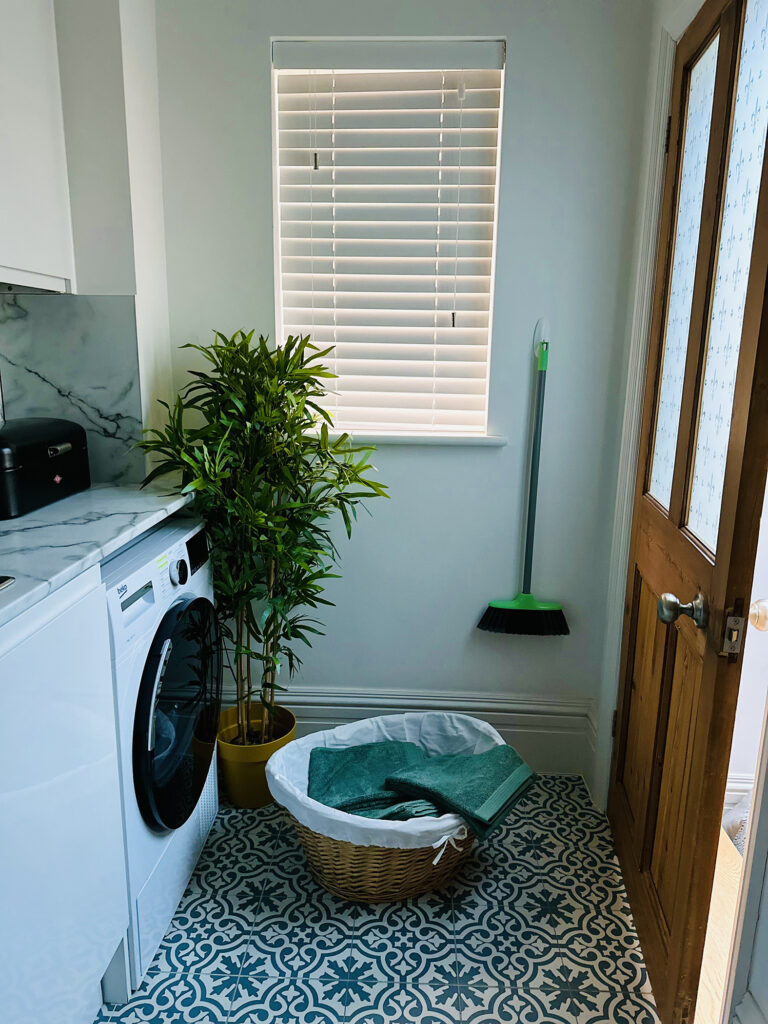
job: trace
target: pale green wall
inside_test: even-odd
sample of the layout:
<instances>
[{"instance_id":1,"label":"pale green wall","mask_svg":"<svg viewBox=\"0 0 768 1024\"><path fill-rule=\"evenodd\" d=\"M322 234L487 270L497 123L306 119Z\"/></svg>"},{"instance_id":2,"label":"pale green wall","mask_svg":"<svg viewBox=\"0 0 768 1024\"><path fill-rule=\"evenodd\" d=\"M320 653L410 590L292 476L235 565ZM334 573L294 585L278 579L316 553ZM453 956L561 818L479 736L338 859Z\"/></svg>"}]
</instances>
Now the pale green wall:
<instances>
[{"instance_id":1,"label":"pale green wall","mask_svg":"<svg viewBox=\"0 0 768 1024\"><path fill-rule=\"evenodd\" d=\"M306 658L301 684L323 689L392 690L597 698L600 692L605 598L622 406L628 296L650 44L650 5L641 0L426 0L382 3L371 0L279 0L158 0L158 47L171 331L174 344L247 325L271 333L274 316L269 45L271 35L506 35L508 43L491 396L491 430L510 438L504 449L385 446L375 457L382 479L391 486L392 501L377 503L344 551L343 578L329 591L337 606L327 613L328 634ZM513 638L482 634L473 628L488 599L517 589L530 386L530 349L533 326L542 314L551 318L552 334L534 578L540 595L562 598L572 630L570 638ZM189 355L176 353L176 384L182 383Z\"/></svg>"}]
</instances>

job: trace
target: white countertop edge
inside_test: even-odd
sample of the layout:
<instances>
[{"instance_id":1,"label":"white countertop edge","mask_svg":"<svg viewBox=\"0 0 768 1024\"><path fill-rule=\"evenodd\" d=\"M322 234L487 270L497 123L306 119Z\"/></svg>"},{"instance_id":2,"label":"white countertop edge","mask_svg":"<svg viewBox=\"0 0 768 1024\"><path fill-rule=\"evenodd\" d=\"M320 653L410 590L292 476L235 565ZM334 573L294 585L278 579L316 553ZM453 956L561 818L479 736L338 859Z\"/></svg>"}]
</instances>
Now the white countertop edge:
<instances>
[{"instance_id":1,"label":"white countertop edge","mask_svg":"<svg viewBox=\"0 0 768 1024\"><path fill-rule=\"evenodd\" d=\"M16 582L0 593L0 628L91 567L98 564L192 502L192 495L164 494L161 487L142 489L138 486L96 485L88 490L68 497L25 516L0 523L0 573L16 576ZM142 498L157 498L160 503L154 508L105 509L104 520L123 515L131 517L132 521L120 526L103 540L83 538L80 542L83 552L60 566L53 565L51 571L42 573L31 563L29 573L13 564L14 553L4 554L3 539L31 531L44 540L46 530L56 530L66 526L67 514L84 502L94 505L103 493L111 504L118 496L129 504L132 497L140 506ZM80 526L98 525L97 519ZM67 546L77 546L77 539Z\"/></svg>"},{"instance_id":2,"label":"white countertop edge","mask_svg":"<svg viewBox=\"0 0 768 1024\"><path fill-rule=\"evenodd\" d=\"M107 541L101 546L94 563L103 561L141 535L191 503L194 497L190 494L183 495L167 495L167 503L161 508L147 514L147 518L138 523L121 531L120 535ZM145 491L139 493L157 493Z\"/></svg>"}]
</instances>

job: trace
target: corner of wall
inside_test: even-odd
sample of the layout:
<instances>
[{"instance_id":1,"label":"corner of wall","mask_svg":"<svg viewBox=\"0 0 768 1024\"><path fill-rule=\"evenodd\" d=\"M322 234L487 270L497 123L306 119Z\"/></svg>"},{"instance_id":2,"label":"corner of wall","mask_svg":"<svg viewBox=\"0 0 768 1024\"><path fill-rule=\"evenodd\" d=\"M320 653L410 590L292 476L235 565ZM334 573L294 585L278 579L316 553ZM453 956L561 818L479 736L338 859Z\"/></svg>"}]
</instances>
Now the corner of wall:
<instances>
[{"instance_id":1,"label":"corner of wall","mask_svg":"<svg viewBox=\"0 0 768 1024\"><path fill-rule=\"evenodd\" d=\"M125 112L136 281L136 313L143 423L145 428L159 427L165 422L159 400L170 401L173 392L171 358L159 113L159 98L155 0L119 0L120 25L125 99Z\"/></svg>"},{"instance_id":2,"label":"corner of wall","mask_svg":"<svg viewBox=\"0 0 768 1024\"><path fill-rule=\"evenodd\" d=\"M629 344L620 458L609 571L607 617L593 769L593 797L598 807L605 808L607 803L612 745L612 726L619 682L621 644L623 629L626 581L632 521L636 467L655 267L660 202L665 168L664 143L676 44L666 31L656 25L650 61L642 163L644 169L635 228L634 282L627 326Z\"/></svg>"}]
</instances>

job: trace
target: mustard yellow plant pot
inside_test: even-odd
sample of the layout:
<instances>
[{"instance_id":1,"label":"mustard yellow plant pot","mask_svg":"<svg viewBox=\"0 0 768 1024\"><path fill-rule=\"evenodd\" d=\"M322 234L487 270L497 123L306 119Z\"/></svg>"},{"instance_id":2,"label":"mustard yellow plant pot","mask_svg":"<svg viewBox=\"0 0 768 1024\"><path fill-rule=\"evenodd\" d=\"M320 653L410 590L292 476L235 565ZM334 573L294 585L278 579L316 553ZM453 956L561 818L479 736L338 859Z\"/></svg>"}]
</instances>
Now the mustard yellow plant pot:
<instances>
[{"instance_id":1,"label":"mustard yellow plant pot","mask_svg":"<svg viewBox=\"0 0 768 1024\"><path fill-rule=\"evenodd\" d=\"M236 807L253 809L265 806L273 800L267 785L265 773L266 764L272 754L295 738L296 718L287 708L277 706L275 710L274 730L278 738L266 743L242 745L233 742L238 732L236 707L227 708L222 711L219 718L218 747L222 777L228 799ZM260 706L254 708L257 715L251 714L251 726L256 730L260 729L261 715Z\"/></svg>"}]
</instances>

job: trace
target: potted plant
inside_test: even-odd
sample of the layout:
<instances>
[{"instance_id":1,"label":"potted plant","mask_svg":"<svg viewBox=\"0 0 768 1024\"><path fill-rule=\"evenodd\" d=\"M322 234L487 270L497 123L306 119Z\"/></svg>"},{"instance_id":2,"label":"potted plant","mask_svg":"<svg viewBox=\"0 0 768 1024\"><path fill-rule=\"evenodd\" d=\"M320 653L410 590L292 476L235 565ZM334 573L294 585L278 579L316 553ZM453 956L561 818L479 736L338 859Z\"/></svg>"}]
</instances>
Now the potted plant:
<instances>
[{"instance_id":1,"label":"potted plant","mask_svg":"<svg viewBox=\"0 0 768 1024\"><path fill-rule=\"evenodd\" d=\"M236 683L236 705L222 712L218 737L223 774L229 797L237 806L258 807L270 801L263 770L270 754L294 737L296 721L292 713L276 703L275 693L284 689L277 679L283 666L290 677L301 663L295 648L296 641L311 646L312 637L321 633L320 624L308 611L331 603L322 595L326 581L337 576L333 569L338 556L330 528L338 512L349 536L359 502L386 493L386 487L369 477L371 447L354 446L347 434L332 439L327 431L332 419L321 404L333 375L321 362L331 349L317 350L307 337L289 337L284 345L271 348L264 336L254 342L254 332L237 331L230 339L217 331L210 346L186 345L200 352L210 366L191 372L192 380L168 409L168 424L161 430L148 430L140 447L154 455L156 463L144 483L169 473L181 473L181 491L194 494L194 509L206 525L211 553L215 591L225 653Z\"/></svg>"}]
</instances>

